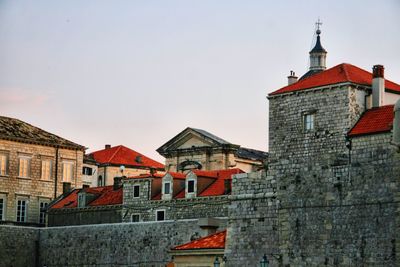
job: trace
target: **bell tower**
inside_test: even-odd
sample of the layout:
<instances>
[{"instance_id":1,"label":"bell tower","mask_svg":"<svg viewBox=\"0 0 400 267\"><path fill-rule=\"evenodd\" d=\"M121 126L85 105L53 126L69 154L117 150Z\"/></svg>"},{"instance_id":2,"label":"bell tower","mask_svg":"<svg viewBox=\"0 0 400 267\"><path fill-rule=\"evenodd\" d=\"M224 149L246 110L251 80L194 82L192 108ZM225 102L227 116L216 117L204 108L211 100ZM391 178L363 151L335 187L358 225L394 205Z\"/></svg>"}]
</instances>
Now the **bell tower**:
<instances>
[{"instance_id":1,"label":"bell tower","mask_svg":"<svg viewBox=\"0 0 400 267\"><path fill-rule=\"evenodd\" d=\"M313 49L309 52L310 56L310 66L309 70L312 71L322 71L326 69L326 57L327 51L322 47L320 37L321 32L320 27L322 23L319 19L316 23L317 28L316 32L317 36L317 40L315 45Z\"/></svg>"}]
</instances>

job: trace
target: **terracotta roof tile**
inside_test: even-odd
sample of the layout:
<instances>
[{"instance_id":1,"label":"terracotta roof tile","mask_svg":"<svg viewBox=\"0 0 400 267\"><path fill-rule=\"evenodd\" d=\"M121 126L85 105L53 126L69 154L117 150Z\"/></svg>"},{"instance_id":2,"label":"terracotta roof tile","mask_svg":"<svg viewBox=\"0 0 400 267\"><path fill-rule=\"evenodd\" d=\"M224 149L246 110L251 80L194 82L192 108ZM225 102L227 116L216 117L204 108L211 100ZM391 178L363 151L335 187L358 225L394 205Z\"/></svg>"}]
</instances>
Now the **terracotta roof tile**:
<instances>
[{"instance_id":1,"label":"terracotta roof tile","mask_svg":"<svg viewBox=\"0 0 400 267\"><path fill-rule=\"evenodd\" d=\"M124 146L120 145L118 146L112 147L108 149L105 149L90 153L90 154L98 163L102 164L123 165L127 166L153 168L157 169L162 170L164 169L164 165L156 161L145 156L144 155Z\"/></svg>"},{"instance_id":2,"label":"terracotta roof tile","mask_svg":"<svg viewBox=\"0 0 400 267\"><path fill-rule=\"evenodd\" d=\"M352 129L348 133L349 136L354 136L372 134L376 133L387 132L391 130L393 126L394 112L394 105L386 105L388 106L383 106L367 110L361 117Z\"/></svg>"},{"instance_id":3,"label":"terracotta roof tile","mask_svg":"<svg viewBox=\"0 0 400 267\"><path fill-rule=\"evenodd\" d=\"M223 249L225 248L226 236L226 230L224 230L224 231L213 234L196 240L185 244L174 247L173 250L183 250L204 249Z\"/></svg>"},{"instance_id":4,"label":"terracotta roof tile","mask_svg":"<svg viewBox=\"0 0 400 267\"><path fill-rule=\"evenodd\" d=\"M336 66L316 74L292 84L284 87L280 89L269 94L270 96L312 88L341 83L347 82L351 82L357 84L366 85L371 86L372 80L372 73L362 69L350 64L343 63ZM400 93L400 85L385 79L385 88L390 90L396 92Z\"/></svg>"},{"instance_id":5,"label":"terracotta roof tile","mask_svg":"<svg viewBox=\"0 0 400 267\"><path fill-rule=\"evenodd\" d=\"M212 176L218 178L213 183L199 194L199 196L213 196L224 195L225 193L225 180L230 180L232 179L232 175L241 173L245 173L241 169L236 168L232 169L221 170L211 171L194 171L194 172L197 176L201 176L210 175L205 177L210 177Z\"/></svg>"}]
</instances>

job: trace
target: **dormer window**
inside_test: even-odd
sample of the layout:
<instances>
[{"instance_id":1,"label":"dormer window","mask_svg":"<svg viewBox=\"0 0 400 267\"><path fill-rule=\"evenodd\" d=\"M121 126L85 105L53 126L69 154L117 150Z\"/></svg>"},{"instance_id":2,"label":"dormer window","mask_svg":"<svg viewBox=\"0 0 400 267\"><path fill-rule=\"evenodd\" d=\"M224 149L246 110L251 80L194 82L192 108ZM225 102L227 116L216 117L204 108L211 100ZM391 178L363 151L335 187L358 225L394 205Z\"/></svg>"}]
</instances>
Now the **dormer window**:
<instances>
[{"instance_id":1,"label":"dormer window","mask_svg":"<svg viewBox=\"0 0 400 267\"><path fill-rule=\"evenodd\" d=\"M194 190L195 181L193 180L189 180L188 183L188 193L194 193L195 189Z\"/></svg>"},{"instance_id":2,"label":"dormer window","mask_svg":"<svg viewBox=\"0 0 400 267\"><path fill-rule=\"evenodd\" d=\"M169 182L165 182L164 185L164 194L167 195L171 193L171 183Z\"/></svg>"}]
</instances>

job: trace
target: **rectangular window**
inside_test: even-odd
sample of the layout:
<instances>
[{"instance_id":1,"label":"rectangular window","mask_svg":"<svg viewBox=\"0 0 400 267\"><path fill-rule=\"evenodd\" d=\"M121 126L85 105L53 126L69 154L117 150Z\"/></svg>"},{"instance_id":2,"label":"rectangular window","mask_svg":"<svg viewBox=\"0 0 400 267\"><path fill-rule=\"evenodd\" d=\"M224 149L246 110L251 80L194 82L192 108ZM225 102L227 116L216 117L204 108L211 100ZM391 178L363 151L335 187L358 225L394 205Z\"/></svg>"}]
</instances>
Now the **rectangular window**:
<instances>
[{"instance_id":1,"label":"rectangular window","mask_svg":"<svg viewBox=\"0 0 400 267\"><path fill-rule=\"evenodd\" d=\"M157 210L156 213L156 221L164 221L165 219L165 210Z\"/></svg>"},{"instance_id":2,"label":"rectangular window","mask_svg":"<svg viewBox=\"0 0 400 267\"><path fill-rule=\"evenodd\" d=\"M8 155L4 154L0 154L0 175L7 175L8 173Z\"/></svg>"},{"instance_id":3,"label":"rectangular window","mask_svg":"<svg viewBox=\"0 0 400 267\"><path fill-rule=\"evenodd\" d=\"M138 185L134 185L133 190L134 188L133 193L133 197L138 198L140 195L140 186Z\"/></svg>"},{"instance_id":4,"label":"rectangular window","mask_svg":"<svg viewBox=\"0 0 400 267\"><path fill-rule=\"evenodd\" d=\"M193 180L189 180L188 183L188 193L194 193L194 185L195 181Z\"/></svg>"},{"instance_id":5,"label":"rectangular window","mask_svg":"<svg viewBox=\"0 0 400 267\"><path fill-rule=\"evenodd\" d=\"M24 178L30 177L30 158L26 157L20 157L19 160L19 177L26 177Z\"/></svg>"},{"instance_id":6,"label":"rectangular window","mask_svg":"<svg viewBox=\"0 0 400 267\"><path fill-rule=\"evenodd\" d=\"M0 195L0 221L5 220L6 214L6 199L4 195Z\"/></svg>"},{"instance_id":7,"label":"rectangular window","mask_svg":"<svg viewBox=\"0 0 400 267\"><path fill-rule=\"evenodd\" d=\"M52 161L50 160L42 160L42 166L41 175L41 179L45 180L49 180L51 179L52 171Z\"/></svg>"},{"instance_id":8,"label":"rectangular window","mask_svg":"<svg viewBox=\"0 0 400 267\"><path fill-rule=\"evenodd\" d=\"M46 220L46 214L45 210L48 204L48 202L42 201L44 202L40 202L39 209L39 223L41 224L45 224Z\"/></svg>"},{"instance_id":9,"label":"rectangular window","mask_svg":"<svg viewBox=\"0 0 400 267\"><path fill-rule=\"evenodd\" d=\"M91 176L92 174L92 168L85 166L84 166L82 170L82 174L84 175L88 175Z\"/></svg>"},{"instance_id":10,"label":"rectangular window","mask_svg":"<svg viewBox=\"0 0 400 267\"><path fill-rule=\"evenodd\" d=\"M170 187L170 183L168 182L166 183L164 183L164 194L170 194L170 190L171 192Z\"/></svg>"},{"instance_id":11,"label":"rectangular window","mask_svg":"<svg viewBox=\"0 0 400 267\"><path fill-rule=\"evenodd\" d=\"M26 222L27 218L27 200L23 199L18 199L17 202L17 222Z\"/></svg>"},{"instance_id":12,"label":"rectangular window","mask_svg":"<svg viewBox=\"0 0 400 267\"><path fill-rule=\"evenodd\" d=\"M63 165L63 182L72 182L73 180L73 174L74 164L71 162L64 162Z\"/></svg>"},{"instance_id":13,"label":"rectangular window","mask_svg":"<svg viewBox=\"0 0 400 267\"><path fill-rule=\"evenodd\" d=\"M316 114L305 114L304 117L304 130L306 131L310 131L314 129L314 115Z\"/></svg>"},{"instance_id":14,"label":"rectangular window","mask_svg":"<svg viewBox=\"0 0 400 267\"><path fill-rule=\"evenodd\" d=\"M140 222L140 214L132 214L131 217L131 222Z\"/></svg>"}]
</instances>

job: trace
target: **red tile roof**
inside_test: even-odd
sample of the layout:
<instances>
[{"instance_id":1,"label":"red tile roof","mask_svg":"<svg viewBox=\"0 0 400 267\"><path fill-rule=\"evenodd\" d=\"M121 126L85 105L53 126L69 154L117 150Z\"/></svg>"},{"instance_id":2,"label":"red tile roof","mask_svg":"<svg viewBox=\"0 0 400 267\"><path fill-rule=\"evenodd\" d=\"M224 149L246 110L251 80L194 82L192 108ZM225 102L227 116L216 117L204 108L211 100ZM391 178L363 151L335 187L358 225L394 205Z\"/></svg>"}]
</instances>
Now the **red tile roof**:
<instances>
[{"instance_id":1,"label":"red tile roof","mask_svg":"<svg viewBox=\"0 0 400 267\"><path fill-rule=\"evenodd\" d=\"M226 230L224 230L224 231L213 234L196 240L185 244L174 247L172 250L183 250L204 249L224 249L225 247L226 235Z\"/></svg>"},{"instance_id":2,"label":"red tile roof","mask_svg":"<svg viewBox=\"0 0 400 267\"><path fill-rule=\"evenodd\" d=\"M96 187L84 189L75 189L68 195L53 205L52 205L50 209L72 208L76 208L78 205L78 193L82 190L86 190L87 193L98 195L95 199L86 206L98 206L113 205L117 205L122 204L122 187L118 188L117 190L113 190L113 186L104 186L102 187Z\"/></svg>"},{"instance_id":3,"label":"red tile roof","mask_svg":"<svg viewBox=\"0 0 400 267\"><path fill-rule=\"evenodd\" d=\"M343 63L336 66L316 74L292 84L284 87L280 89L269 94L270 96L275 95L312 88L341 83L347 82L351 82L357 84L366 85L371 86L372 80L372 73L362 69L350 64ZM400 85L385 79L385 88L390 90L396 92L400 93Z\"/></svg>"},{"instance_id":4,"label":"red tile roof","mask_svg":"<svg viewBox=\"0 0 400 267\"><path fill-rule=\"evenodd\" d=\"M118 146L112 147L108 149L99 150L90 154L97 162L103 164L122 165L136 167L142 167L160 169L158 170L164 169L164 165L156 161L145 156L144 155L124 146L120 145Z\"/></svg>"},{"instance_id":5,"label":"red tile roof","mask_svg":"<svg viewBox=\"0 0 400 267\"><path fill-rule=\"evenodd\" d=\"M199 177L203 176L208 177L212 177L218 178L213 183L199 194L199 196L211 196L224 195L225 193L225 180L230 180L232 179L232 175L241 173L245 172L238 168L233 168L235 169L218 170L214 171L194 171L195 174Z\"/></svg>"},{"instance_id":6,"label":"red tile roof","mask_svg":"<svg viewBox=\"0 0 400 267\"><path fill-rule=\"evenodd\" d=\"M394 112L394 105L386 105L388 106L383 106L370 109L365 112L358 121L353 128L349 131L348 136L354 136L372 134L376 133L387 132L391 130L393 126Z\"/></svg>"}]
</instances>

